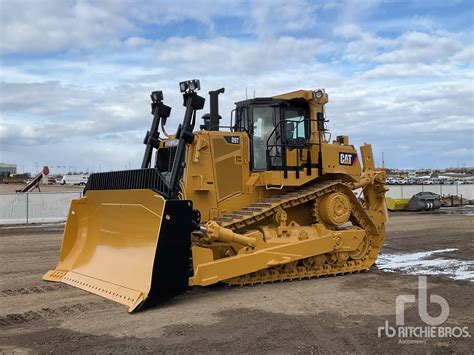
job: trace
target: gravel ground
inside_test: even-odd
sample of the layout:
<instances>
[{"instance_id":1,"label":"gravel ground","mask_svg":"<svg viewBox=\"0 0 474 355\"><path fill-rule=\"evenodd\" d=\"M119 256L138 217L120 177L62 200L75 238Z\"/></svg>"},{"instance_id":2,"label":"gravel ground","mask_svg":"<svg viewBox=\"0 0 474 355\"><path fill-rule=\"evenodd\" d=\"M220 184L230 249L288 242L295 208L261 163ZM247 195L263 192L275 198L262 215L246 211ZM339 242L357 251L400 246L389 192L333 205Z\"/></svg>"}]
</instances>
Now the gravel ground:
<instances>
[{"instance_id":1,"label":"gravel ground","mask_svg":"<svg viewBox=\"0 0 474 355\"><path fill-rule=\"evenodd\" d=\"M56 265L61 241L62 225L25 226L0 226L0 352L68 353L73 352L90 353L143 352L252 353L256 352L279 353L342 353L434 353L449 352L470 353L474 347L472 338L405 338L378 336L378 330L387 320L390 326L395 326L395 298L402 294L417 294L418 277L408 272L393 270L387 272L375 267L366 273L309 280L244 287L222 287L195 288L163 305L130 315L125 307L78 289L61 284L43 282L41 276ZM392 215L388 225L387 243L383 250L385 255L400 255L428 251L441 251L430 257L453 259L468 266L467 273L472 272L474 216L450 214L400 214ZM428 277L428 294L436 294L446 298L450 308L449 318L439 327L467 327L470 334L474 333L473 279L456 280L440 271ZM426 326L419 317L417 303L407 304L404 325L412 327ZM432 316L438 315L441 309L430 302L428 310Z\"/></svg>"}]
</instances>

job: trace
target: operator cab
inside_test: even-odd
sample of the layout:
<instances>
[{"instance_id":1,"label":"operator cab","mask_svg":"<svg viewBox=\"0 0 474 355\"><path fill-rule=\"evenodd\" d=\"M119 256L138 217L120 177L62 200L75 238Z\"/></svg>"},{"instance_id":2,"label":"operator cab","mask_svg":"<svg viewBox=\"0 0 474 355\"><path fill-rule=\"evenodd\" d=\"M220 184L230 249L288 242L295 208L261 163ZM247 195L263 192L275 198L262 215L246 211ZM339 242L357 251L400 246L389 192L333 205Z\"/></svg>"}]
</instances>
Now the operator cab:
<instances>
[{"instance_id":1,"label":"operator cab","mask_svg":"<svg viewBox=\"0 0 474 355\"><path fill-rule=\"evenodd\" d=\"M251 167L253 171L278 170L299 170L301 162L295 161L289 163L287 157L289 152L295 151L296 161L303 151L309 152L310 122L310 110L307 101L302 99L285 100L270 98L256 98L254 99L237 102L235 112L236 120L232 130L236 132L247 132L251 138Z\"/></svg>"}]
</instances>

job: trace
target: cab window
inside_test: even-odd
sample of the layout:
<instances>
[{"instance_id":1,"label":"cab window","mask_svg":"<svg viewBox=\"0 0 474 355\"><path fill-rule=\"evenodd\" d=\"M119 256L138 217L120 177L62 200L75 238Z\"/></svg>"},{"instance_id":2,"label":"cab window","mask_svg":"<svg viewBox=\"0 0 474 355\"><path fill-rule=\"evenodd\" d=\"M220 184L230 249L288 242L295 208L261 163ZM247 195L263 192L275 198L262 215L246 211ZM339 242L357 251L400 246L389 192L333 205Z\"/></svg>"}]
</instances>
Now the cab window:
<instances>
[{"instance_id":1,"label":"cab window","mask_svg":"<svg viewBox=\"0 0 474 355\"><path fill-rule=\"evenodd\" d=\"M286 135L287 139L307 138L308 129L307 128L307 123L305 120L305 115L306 111L301 109L295 109L291 108L285 110L285 119L286 123L285 125L286 131Z\"/></svg>"},{"instance_id":2,"label":"cab window","mask_svg":"<svg viewBox=\"0 0 474 355\"><path fill-rule=\"evenodd\" d=\"M249 127L248 110L246 107L242 107L237 110L237 120L235 125L234 130L239 131L249 131Z\"/></svg>"},{"instance_id":3,"label":"cab window","mask_svg":"<svg viewBox=\"0 0 474 355\"><path fill-rule=\"evenodd\" d=\"M253 131L252 138L253 160L253 170L266 170L267 166L266 158L267 142L271 134L275 127L275 107L254 107L252 110L253 125L252 130ZM272 141L267 143L272 144Z\"/></svg>"}]
</instances>

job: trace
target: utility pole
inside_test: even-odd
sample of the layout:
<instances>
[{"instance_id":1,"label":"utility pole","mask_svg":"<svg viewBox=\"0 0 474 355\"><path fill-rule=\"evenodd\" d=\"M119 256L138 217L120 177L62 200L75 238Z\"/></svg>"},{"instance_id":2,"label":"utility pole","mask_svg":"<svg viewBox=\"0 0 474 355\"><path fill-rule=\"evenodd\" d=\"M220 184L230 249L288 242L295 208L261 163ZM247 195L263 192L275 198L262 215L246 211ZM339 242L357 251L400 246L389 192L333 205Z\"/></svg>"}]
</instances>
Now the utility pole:
<instances>
[{"instance_id":1,"label":"utility pole","mask_svg":"<svg viewBox=\"0 0 474 355\"><path fill-rule=\"evenodd\" d=\"M382 152L382 168L385 169L384 154L384 152Z\"/></svg>"}]
</instances>

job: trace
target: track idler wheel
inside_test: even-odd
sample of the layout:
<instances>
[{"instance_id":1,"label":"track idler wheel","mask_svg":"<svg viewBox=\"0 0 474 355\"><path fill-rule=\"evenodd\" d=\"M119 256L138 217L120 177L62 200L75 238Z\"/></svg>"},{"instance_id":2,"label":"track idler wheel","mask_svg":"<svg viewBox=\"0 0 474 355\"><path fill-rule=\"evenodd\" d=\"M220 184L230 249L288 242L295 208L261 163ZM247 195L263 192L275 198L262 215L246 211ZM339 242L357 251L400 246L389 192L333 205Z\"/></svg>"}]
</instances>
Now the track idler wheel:
<instances>
[{"instance_id":1,"label":"track idler wheel","mask_svg":"<svg viewBox=\"0 0 474 355\"><path fill-rule=\"evenodd\" d=\"M349 257L354 260L358 260L363 258L368 252L369 251L370 243L368 238L366 234L357 249L353 251L348 252Z\"/></svg>"},{"instance_id":2,"label":"track idler wheel","mask_svg":"<svg viewBox=\"0 0 474 355\"><path fill-rule=\"evenodd\" d=\"M316 215L319 221L328 225L339 226L349 221L350 216L352 207L349 198L344 194L340 192L335 192L324 196L317 202L315 207L316 211Z\"/></svg>"}]
</instances>

